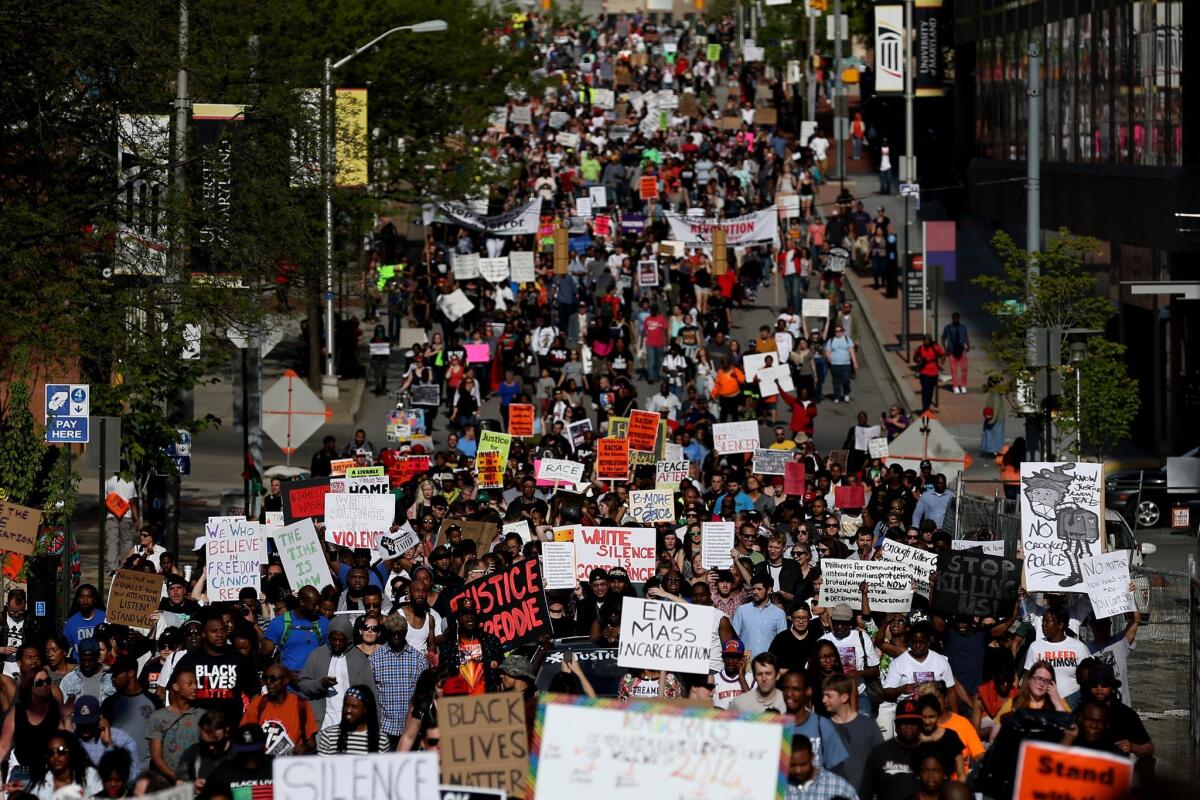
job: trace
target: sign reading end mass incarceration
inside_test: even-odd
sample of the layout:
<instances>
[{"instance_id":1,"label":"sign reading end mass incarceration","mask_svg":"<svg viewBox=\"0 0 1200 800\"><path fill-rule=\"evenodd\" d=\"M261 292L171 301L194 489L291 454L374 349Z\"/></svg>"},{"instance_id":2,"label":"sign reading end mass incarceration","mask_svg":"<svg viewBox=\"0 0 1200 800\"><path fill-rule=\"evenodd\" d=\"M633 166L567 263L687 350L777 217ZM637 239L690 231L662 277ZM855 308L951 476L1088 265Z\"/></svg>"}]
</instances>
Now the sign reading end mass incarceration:
<instances>
[{"instance_id":1,"label":"sign reading end mass incarceration","mask_svg":"<svg viewBox=\"0 0 1200 800\"><path fill-rule=\"evenodd\" d=\"M548 606L544 593L540 562L535 558L521 560L481 580L473 581L450 599L449 608L454 613L465 597L475 600L480 623L484 629L496 636L505 650L510 650L552 632Z\"/></svg>"},{"instance_id":2,"label":"sign reading end mass incarceration","mask_svg":"<svg viewBox=\"0 0 1200 800\"><path fill-rule=\"evenodd\" d=\"M618 667L666 670L695 674L707 674L709 666L709 649L712 638L712 607L626 597L622 601L621 627L618 656Z\"/></svg>"}]
</instances>

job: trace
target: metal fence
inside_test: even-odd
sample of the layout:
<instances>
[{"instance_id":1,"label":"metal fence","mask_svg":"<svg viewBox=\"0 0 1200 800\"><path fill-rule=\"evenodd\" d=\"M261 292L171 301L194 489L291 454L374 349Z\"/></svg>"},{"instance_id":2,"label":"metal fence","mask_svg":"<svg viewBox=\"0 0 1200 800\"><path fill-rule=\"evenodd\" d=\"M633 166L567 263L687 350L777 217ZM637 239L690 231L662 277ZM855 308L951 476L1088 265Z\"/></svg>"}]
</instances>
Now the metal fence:
<instances>
[{"instance_id":1,"label":"metal fence","mask_svg":"<svg viewBox=\"0 0 1200 800\"><path fill-rule=\"evenodd\" d=\"M1015 557L1020 536L1019 511L1016 500L1007 500L997 491L993 497L964 494L957 494L943 522L943 529L956 539L969 538L984 528L990 531L994 538L1005 541L1005 555Z\"/></svg>"}]
</instances>

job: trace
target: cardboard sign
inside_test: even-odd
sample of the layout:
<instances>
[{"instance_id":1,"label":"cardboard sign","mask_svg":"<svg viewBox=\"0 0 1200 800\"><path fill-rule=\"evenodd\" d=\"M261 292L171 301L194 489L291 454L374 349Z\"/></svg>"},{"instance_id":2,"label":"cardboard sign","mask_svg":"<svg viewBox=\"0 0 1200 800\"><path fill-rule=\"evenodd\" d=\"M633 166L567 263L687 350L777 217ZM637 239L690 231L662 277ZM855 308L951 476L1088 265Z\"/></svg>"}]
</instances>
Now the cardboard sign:
<instances>
[{"instance_id":1,"label":"cardboard sign","mask_svg":"<svg viewBox=\"0 0 1200 800\"><path fill-rule=\"evenodd\" d=\"M571 590L575 589L577 582L574 566L574 541L554 541L541 543L541 556L544 586L546 590L566 589Z\"/></svg>"},{"instance_id":2,"label":"cardboard sign","mask_svg":"<svg viewBox=\"0 0 1200 800\"><path fill-rule=\"evenodd\" d=\"M519 283L528 283L536 280L534 252L530 251L515 251L509 253L510 276L512 281Z\"/></svg>"},{"instance_id":3,"label":"cardboard sign","mask_svg":"<svg viewBox=\"0 0 1200 800\"><path fill-rule=\"evenodd\" d=\"M802 462L790 461L785 466L784 495L803 497L806 492L806 483L805 464Z\"/></svg>"},{"instance_id":4,"label":"cardboard sign","mask_svg":"<svg viewBox=\"0 0 1200 800\"><path fill-rule=\"evenodd\" d=\"M1102 464L1067 462L1024 462L1021 466L1020 506L1022 551L1024 555L1025 589L1029 592L1083 591L1084 587L1079 565L1083 558L1103 552L1103 489Z\"/></svg>"},{"instance_id":5,"label":"cardboard sign","mask_svg":"<svg viewBox=\"0 0 1200 800\"><path fill-rule=\"evenodd\" d=\"M753 452L753 470L755 474L764 475L785 475L787 466L793 456L793 451L756 448Z\"/></svg>"},{"instance_id":6,"label":"cardboard sign","mask_svg":"<svg viewBox=\"0 0 1200 800\"><path fill-rule=\"evenodd\" d=\"M378 550L378 540L381 535L388 533L395 520L395 495L353 494L339 494L331 493L325 496L325 541L350 549L363 548L373 551Z\"/></svg>"},{"instance_id":7,"label":"cardboard sign","mask_svg":"<svg viewBox=\"0 0 1200 800\"><path fill-rule=\"evenodd\" d=\"M42 518L42 511L11 503L0 501L0 550L26 555L33 555L35 551L38 531Z\"/></svg>"},{"instance_id":8,"label":"cardboard sign","mask_svg":"<svg viewBox=\"0 0 1200 800\"><path fill-rule=\"evenodd\" d=\"M735 543L735 523L731 522L702 522L702 565L707 569L729 569L733 563L732 551Z\"/></svg>"},{"instance_id":9,"label":"cardboard sign","mask_svg":"<svg viewBox=\"0 0 1200 800\"><path fill-rule=\"evenodd\" d=\"M1093 612L1097 619L1134 612L1133 598L1129 590L1130 578L1129 564L1130 554L1129 550L1120 550L1094 556L1081 560L1081 568Z\"/></svg>"},{"instance_id":10,"label":"cardboard sign","mask_svg":"<svg viewBox=\"0 0 1200 800\"><path fill-rule=\"evenodd\" d=\"M508 434L484 430L479 437L479 443L477 446L477 452L494 450L501 453L502 471L506 470L510 447L511 447L512 436Z\"/></svg>"},{"instance_id":11,"label":"cardboard sign","mask_svg":"<svg viewBox=\"0 0 1200 800\"><path fill-rule=\"evenodd\" d=\"M656 558L656 537L654 528L634 528L591 526L576 526L574 533L575 555L575 575L577 580L588 581L590 571L597 567L608 569L619 566L627 570L630 582L643 583L654 575Z\"/></svg>"},{"instance_id":12,"label":"cardboard sign","mask_svg":"<svg viewBox=\"0 0 1200 800\"><path fill-rule=\"evenodd\" d=\"M249 587L257 592L261 591L260 572L261 564L267 561L265 536L259 524L240 517L209 517L205 526L207 566L207 594L210 602L238 602L241 589Z\"/></svg>"},{"instance_id":13,"label":"cardboard sign","mask_svg":"<svg viewBox=\"0 0 1200 800\"><path fill-rule=\"evenodd\" d=\"M819 606L830 607L844 602L857 609L861 607L862 599L860 584L866 581L868 588L868 599L871 611L890 613L895 612L906 613L911 607L913 590L908 569L902 565L883 561L863 561L844 559L822 558L820 562L822 577Z\"/></svg>"},{"instance_id":14,"label":"cardboard sign","mask_svg":"<svg viewBox=\"0 0 1200 800\"><path fill-rule=\"evenodd\" d=\"M916 592L929 598L930 588L930 574L936 571L938 562L938 554L890 540L885 539L882 544L880 556L881 560L904 565L909 571L916 584Z\"/></svg>"},{"instance_id":15,"label":"cardboard sign","mask_svg":"<svg viewBox=\"0 0 1200 800\"><path fill-rule=\"evenodd\" d=\"M843 510L850 509L860 509L865 507L865 488L861 483L847 486L835 486L835 506L839 509Z\"/></svg>"},{"instance_id":16,"label":"cardboard sign","mask_svg":"<svg viewBox=\"0 0 1200 800\"><path fill-rule=\"evenodd\" d=\"M361 790L375 797L396 800L439 800L439 754L434 751L399 753L369 753L361 755L335 755L313 758L304 756L276 757L272 762L273 791L277 797L310 800L341 800L357 786L369 787ZM244 796L250 797L248 789Z\"/></svg>"},{"instance_id":17,"label":"cardboard sign","mask_svg":"<svg viewBox=\"0 0 1200 800\"><path fill-rule=\"evenodd\" d=\"M622 601L621 627L618 654L618 666L630 668L657 669L694 674L707 674L713 627L713 607L630 597L624 597Z\"/></svg>"},{"instance_id":18,"label":"cardboard sign","mask_svg":"<svg viewBox=\"0 0 1200 800\"><path fill-rule=\"evenodd\" d=\"M827 464L827 468L832 469L833 466L839 466L843 475L847 473L848 462L849 458L849 450L842 449L840 450L831 450L828 457Z\"/></svg>"},{"instance_id":19,"label":"cardboard sign","mask_svg":"<svg viewBox=\"0 0 1200 800\"><path fill-rule=\"evenodd\" d=\"M674 506L674 493L670 491L649 490L629 491L629 514L637 524L654 524L660 522L674 522L676 518Z\"/></svg>"},{"instance_id":20,"label":"cardboard sign","mask_svg":"<svg viewBox=\"0 0 1200 800\"><path fill-rule=\"evenodd\" d=\"M691 461L685 460L665 460L656 462L656 476L655 485L657 489L668 489L672 491L678 491L682 481L687 480L689 475Z\"/></svg>"},{"instance_id":21,"label":"cardboard sign","mask_svg":"<svg viewBox=\"0 0 1200 800\"><path fill-rule=\"evenodd\" d=\"M656 176L644 176L640 178L639 187L639 196L641 200L655 200L659 198L658 180Z\"/></svg>"},{"instance_id":22,"label":"cardboard sign","mask_svg":"<svg viewBox=\"0 0 1200 800\"><path fill-rule=\"evenodd\" d=\"M573 461L558 459L545 458L538 461L535 465L537 480L552 485L556 485L562 483L576 485L583 481L584 465Z\"/></svg>"},{"instance_id":23,"label":"cardboard sign","mask_svg":"<svg viewBox=\"0 0 1200 800\"><path fill-rule=\"evenodd\" d=\"M932 599L933 608L947 615L958 614L985 616L1004 616L1012 610L1021 581L1021 564L1014 560L973 551L953 551L938 555L937 582Z\"/></svg>"},{"instance_id":24,"label":"cardboard sign","mask_svg":"<svg viewBox=\"0 0 1200 800\"><path fill-rule=\"evenodd\" d=\"M1043 800L1047 798L1086 798L1090 800L1117 800L1128 796L1133 776L1133 764L1127 756L1113 755L1079 747L1071 747L1027 739L1022 742L1016 770L1016 779L1013 800Z\"/></svg>"},{"instance_id":25,"label":"cardboard sign","mask_svg":"<svg viewBox=\"0 0 1200 800\"><path fill-rule=\"evenodd\" d=\"M751 453L760 447L758 422L754 420L736 422L718 423L713 425L713 438L715 452L719 454L744 453Z\"/></svg>"},{"instance_id":26,"label":"cardboard sign","mask_svg":"<svg viewBox=\"0 0 1200 800\"><path fill-rule=\"evenodd\" d=\"M479 554L489 551L496 537L497 529L496 523L487 521L465 520L447 518L442 521L439 531L439 544L444 544L450 542L446 532L447 526L456 525L461 528L463 539L469 539L477 543Z\"/></svg>"},{"instance_id":27,"label":"cardboard sign","mask_svg":"<svg viewBox=\"0 0 1200 800\"><path fill-rule=\"evenodd\" d=\"M109 493L105 499L105 505L107 510L110 514L118 519L123 518L130 508L130 504L122 497L116 493Z\"/></svg>"},{"instance_id":28,"label":"cardboard sign","mask_svg":"<svg viewBox=\"0 0 1200 800\"><path fill-rule=\"evenodd\" d=\"M629 443L627 439L618 439L609 437L596 440L596 456L597 476L603 479L627 479L629 471Z\"/></svg>"},{"instance_id":29,"label":"cardboard sign","mask_svg":"<svg viewBox=\"0 0 1200 800\"><path fill-rule=\"evenodd\" d=\"M656 446L661 419L660 414L653 412L634 409L630 414L627 436L631 450L646 452L653 452Z\"/></svg>"},{"instance_id":30,"label":"cardboard sign","mask_svg":"<svg viewBox=\"0 0 1200 800\"><path fill-rule=\"evenodd\" d=\"M504 790L512 797L521 798L524 794L529 762L528 741L524 700L518 691L504 693L441 697L436 700L439 726L446 731L439 745L441 780L446 785L471 787L481 786Z\"/></svg>"},{"instance_id":31,"label":"cardboard sign","mask_svg":"<svg viewBox=\"0 0 1200 800\"><path fill-rule=\"evenodd\" d=\"M164 576L135 570L119 569L113 577L109 592L108 604L106 610L106 622L110 624L123 625L148 633L153 623L150 617L158 608L162 595Z\"/></svg>"},{"instance_id":32,"label":"cardboard sign","mask_svg":"<svg viewBox=\"0 0 1200 800\"><path fill-rule=\"evenodd\" d=\"M450 598L449 607L454 614L464 598L469 597L475 601L478 611L478 619L483 628L497 637L506 651L536 640L545 634L550 634L552 630L541 574L541 565L537 558L519 560L507 568L470 583Z\"/></svg>"},{"instance_id":33,"label":"cardboard sign","mask_svg":"<svg viewBox=\"0 0 1200 800\"><path fill-rule=\"evenodd\" d=\"M331 573L315 526L311 518L306 518L275 531L273 538L290 587L294 591L310 585L320 589L333 584Z\"/></svg>"},{"instance_id":34,"label":"cardboard sign","mask_svg":"<svg viewBox=\"0 0 1200 800\"><path fill-rule=\"evenodd\" d=\"M489 450L485 451L477 451L475 459L476 485L479 489L496 488L502 488L504 484L504 471L502 463L502 454L498 451Z\"/></svg>"},{"instance_id":35,"label":"cardboard sign","mask_svg":"<svg viewBox=\"0 0 1200 800\"><path fill-rule=\"evenodd\" d=\"M876 437L867 441L869 457L873 459L885 459L889 458L889 443L887 437Z\"/></svg>"},{"instance_id":36,"label":"cardboard sign","mask_svg":"<svg viewBox=\"0 0 1200 800\"><path fill-rule=\"evenodd\" d=\"M509 417L508 432L511 437L532 437L534 433L534 420L535 412L533 404L513 403L508 406Z\"/></svg>"}]
</instances>

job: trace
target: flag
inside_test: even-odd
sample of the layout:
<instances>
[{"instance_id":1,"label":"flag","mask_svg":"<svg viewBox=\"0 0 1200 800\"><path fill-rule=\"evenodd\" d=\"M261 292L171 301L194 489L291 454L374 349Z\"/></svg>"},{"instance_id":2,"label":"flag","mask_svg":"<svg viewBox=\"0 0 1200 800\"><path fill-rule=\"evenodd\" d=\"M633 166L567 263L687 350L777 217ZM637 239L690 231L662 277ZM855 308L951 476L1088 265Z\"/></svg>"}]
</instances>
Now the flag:
<instances>
[{"instance_id":1,"label":"flag","mask_svg":"<svg viewBox=\"0 0 1200 800\"><path fill-rule=\"evenodd\" d=\"M262 495L264 492L264 487L262 481L262 476L257 466L252 453L248 449L244 453L244 468L241 476L243 480L249 482L252 496Z\"/></svg>"}]
</instances>

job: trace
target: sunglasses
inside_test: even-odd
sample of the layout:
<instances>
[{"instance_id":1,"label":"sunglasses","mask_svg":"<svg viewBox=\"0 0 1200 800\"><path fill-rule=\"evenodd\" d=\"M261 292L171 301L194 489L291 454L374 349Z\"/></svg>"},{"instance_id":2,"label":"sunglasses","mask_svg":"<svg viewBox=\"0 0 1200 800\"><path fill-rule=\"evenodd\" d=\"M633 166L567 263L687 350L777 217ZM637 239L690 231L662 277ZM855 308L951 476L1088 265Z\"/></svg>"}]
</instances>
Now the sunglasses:
<instances>
[{"instance_id":1,"label":"sunglasses","mask_svg":"<svg viewBox=\"0 0 1200 800\"><path fill-rule=\"evenodd\" d=\"M426 738L424 741L425 745L430 746L435 746L439 745L440 738Z\"/></svg>"},{"instance_id":2,"label":"sunglasses","mask_svg":"<svg viewBox=\"0 0 1200 800\"><path fill-rule=\"evenodd\" d=\"M287 677L282 675L273 675L269 674L264 676L264 681L270 683L274 682L283 681L287 679Z\"/></svg>"},{"instance_id":3,"label":"sunglasses","mask_svg":"<svg viewBox=\"0 0 1200 800\"><path fill-rule=\"evenodd\" d=\"M70 751L68 747L64 745L61 745L57 747L49 748L47 752L47 757L57 756L55 755L62 756L68 755Z\"/></svg>"},{"instance_id":4,"label":"sunglasses","mask_svg":"<svg viewBox=\"0 0 1200 800\"><path fill-rule=\"evenodd\" d=\"M365 625L360 629L364 632L378 632L382 626L377 625Z\"/></svg>"},{"instance_id":5,"label":"sunglasses","mask_svg":"<svg viewBox=\"0 0 1200 800\"><path fill-rule=\"evenodd\" d=\"M32 686L36 688L40 688L48 686L52 683L51 679L47 678L39 678L32 681Z\"/></svg>"}]
</instances>

